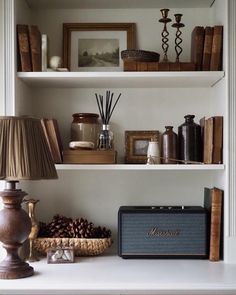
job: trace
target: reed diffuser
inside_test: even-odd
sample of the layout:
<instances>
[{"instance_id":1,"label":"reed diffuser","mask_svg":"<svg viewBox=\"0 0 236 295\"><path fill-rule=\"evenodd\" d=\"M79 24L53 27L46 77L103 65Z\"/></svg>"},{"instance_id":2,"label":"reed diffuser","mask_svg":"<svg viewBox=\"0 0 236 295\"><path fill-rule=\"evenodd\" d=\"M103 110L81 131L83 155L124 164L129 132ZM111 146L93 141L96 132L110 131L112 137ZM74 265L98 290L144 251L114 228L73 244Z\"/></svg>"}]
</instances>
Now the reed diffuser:
<instances>
[{"instance_id":1,"label":"reed diffuser","mask_svg":"<svg viewBox=\"0 0 236 295\"><path fill-rule=\"evenodd\" d=\"M114 148L113 143L114 138L113 137L113 133L111 132L109 123L114 110L120 98L121 94L121 92L115 101L113 105L113 100L114 94L107 90L105 100L102 95L95 93L95 95L100 115L102 122L102 129L99 135L97 148L101 150L107 150L112 149Z\"/></svg>"}]
</instances>

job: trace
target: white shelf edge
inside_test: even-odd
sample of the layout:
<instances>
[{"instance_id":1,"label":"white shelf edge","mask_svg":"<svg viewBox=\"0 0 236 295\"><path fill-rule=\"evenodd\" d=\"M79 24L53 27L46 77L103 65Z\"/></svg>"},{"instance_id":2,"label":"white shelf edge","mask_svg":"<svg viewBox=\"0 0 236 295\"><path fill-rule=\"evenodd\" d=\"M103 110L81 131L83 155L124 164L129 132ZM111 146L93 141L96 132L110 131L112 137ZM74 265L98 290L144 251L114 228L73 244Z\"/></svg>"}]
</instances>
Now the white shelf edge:
<instances>
[{"instance_id":1,"label":"white shelf edge","mask_svg":"<svg viewBox=\"0 0 236 295\"><path fill-rule=\"evenodd\" d=\"M76 88L83 87L104 87L108 84L112 87L144 88L149 87L156 88L161 87L165 88L184 87L186 88L191 87L211 87L213 86L224 77L224 71L195 71L191 72L18 72L17 77L31 87L78 87Z\"/></svg>"},{"instance_id":2,"label":"white shelf edge","mask_svg":"<svg viewBox=\"0 0 236 295\"><path fill-rule=\"evenodd\" d=\"M52 9L54 8L61 9L115 9L119 8L128 9L137 8L141 9L160 8L166 7L167 8L206 8L211 7L214 2L214 0L163 0L155 1L157 0L150 0L146 1L140 0L128 0L130 1L122 0L102 0L98 1L94 0L81 1L75 0L69 0L65 1L57 0L27 0L28 6L33 9Z\"/></svg>"},{"instance_id":3,"label":"white shelf edge","mask_svg":"<svg viewBox=\"0 0 236 295\"><path fill-rule=\"evenodd\" d=\"M206 165L208 164L192 165L167 165L163 164L157 165L133 164L57 164L56 167L57 170L89 170L93 171L98 170L106 170L111 171L109 170L120 171L125 170L130 171L128 170L141 171L166 171L164 170L173 171L182 171L189 170L193 171L200 170L224 170L225 168L224 164L214 164Z\"/></svg>"}]
</instances>

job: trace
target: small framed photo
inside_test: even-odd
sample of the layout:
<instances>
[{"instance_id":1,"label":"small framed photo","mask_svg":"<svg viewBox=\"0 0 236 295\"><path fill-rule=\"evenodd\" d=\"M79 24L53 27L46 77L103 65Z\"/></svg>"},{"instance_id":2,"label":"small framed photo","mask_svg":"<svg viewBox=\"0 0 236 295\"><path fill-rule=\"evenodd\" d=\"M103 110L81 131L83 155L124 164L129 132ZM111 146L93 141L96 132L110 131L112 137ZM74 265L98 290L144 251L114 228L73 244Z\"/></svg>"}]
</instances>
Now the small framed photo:
<instances>
[{"instance_id":1,"label":"small framed photo","mask_svg":"<svg viewBox=\"0 0 236 295\"><path fill-rule=\"evenodd\" d=\"M155 138L157 141L159 137L159 131L125 131L125 162L127 163L140 164L145 164L147 161L147 152L148 146L150 141Z\"/></svg>"},{"instance_id":2,"label":"small framed photo","mask_svg":"<svg viewBox=\"0 0 236 295\"><path fill-rule=\"evenodd\" d=\"M52 248L48 250L47 255L47 263L50 264L54 264L69 263L73 263L74 261L74 252L73 248L65 247L63 248Z\"/></svg>"},{"instance_id":3,"label":"small framed photo","mask_svg":"<svg viewBox=\"0 0 236 295\"><path fill-rule=\"evenodd\" d=\"M74 72L83 71L123 71L123 63L120 54L122 50L131 49L135 49L135 23L63 23L63 57L64 67Z\"/></svg>"}]
</instances>

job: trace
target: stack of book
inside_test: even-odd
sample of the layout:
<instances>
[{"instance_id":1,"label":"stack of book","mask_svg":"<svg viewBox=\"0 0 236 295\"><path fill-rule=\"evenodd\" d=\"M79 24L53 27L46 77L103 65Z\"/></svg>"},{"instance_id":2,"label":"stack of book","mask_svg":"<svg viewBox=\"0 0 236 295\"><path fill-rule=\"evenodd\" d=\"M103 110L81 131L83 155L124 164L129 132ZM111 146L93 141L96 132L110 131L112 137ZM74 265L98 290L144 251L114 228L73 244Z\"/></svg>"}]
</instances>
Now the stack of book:
<instances>
[{"instance_id":1,"label":"stack of book","mask_svg":"<svg viewBox=\"0 0 236 295\"><path fill-rule=\"evenodd\" d=\"M222 63L223 41L223 26L218 26L210 27L208 26L204 28L203 26L196 26L192 32L191 51L191 61L196 64L196 71L217 71L222 70Z\"/></svg>"},{"instance_id":2,"label":"stack of book","mask_svg":"<svg viewBox=\"0 0 236 295\"><path fill-rule=\"evenodd\" d=\"M18 24L17 27L17 36L18 58L18 71L29 72L34 71L42 71L42 39L41 34L37 26L33 25Z\"/></svg>"},{"instance_id":3,"label":"stack of book","mask_svg":"<svg viewBox=\"0 0 236 295\"><path fill-rule=\"evenodd\" d=\"M222 153L223 149L223 117L221 116L214 116L206 119L205 117L200 120L200 124L202 128L202 132L203 152L203 162L206 164L222 164L223 162L223 157Z\"/></svg>"},{"instance_id":4,"label":"stack of book","mask_svg":"<svg viewBox=\"0 0 236 295\"><path fill-rule=\"evenodd\" d=\"M41 122L46 139L53 158L54 162L59 164L63 162L62 157L62 152L63 150L61 138L58 126L57 120L55 119L49 119L43 118L42 117Z\"/></svg>"}]
</instances>

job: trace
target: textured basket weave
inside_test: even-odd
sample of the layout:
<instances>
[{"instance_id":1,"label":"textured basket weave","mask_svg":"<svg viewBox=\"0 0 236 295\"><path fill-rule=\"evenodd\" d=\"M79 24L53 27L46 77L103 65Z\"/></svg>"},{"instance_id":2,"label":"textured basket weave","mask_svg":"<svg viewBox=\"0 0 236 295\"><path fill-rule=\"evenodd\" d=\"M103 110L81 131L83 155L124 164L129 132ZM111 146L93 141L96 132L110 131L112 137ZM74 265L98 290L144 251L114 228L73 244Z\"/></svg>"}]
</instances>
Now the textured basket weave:
<instances>
[{"instance_id":1,"label":"textured basket weave","mask_svg":"<svg viewBox=\"0 0 236 295\"><path fill-rule=\"evenodd\" d=\"M121 51L121 58L125 61L133 61L154 62L158 62L160 57L160 54L156 52L151 51L139 50L125 50Z\"/></svg>"},{"instance_id":2,"label":"textured basket weave","mask_svg":"<svg viewBox=\"0 0 236 295\"><path fill-rule=\"evenodd\" d=\"M51 248L70 247L74 249L74 252L75 256L95 256L101 254L108 248L112 245L112 239L110 238L93 239L71 238L37 238L34 242L34 249L36 249L40 254L45 255L47 254L47 250Z\"/></svg>"}]
</instances>

